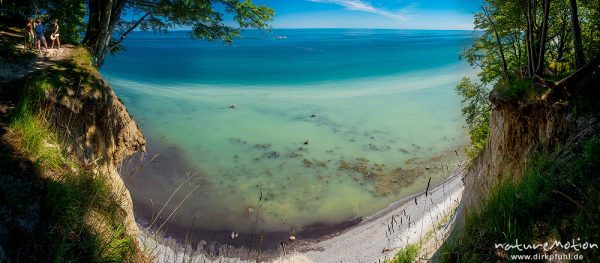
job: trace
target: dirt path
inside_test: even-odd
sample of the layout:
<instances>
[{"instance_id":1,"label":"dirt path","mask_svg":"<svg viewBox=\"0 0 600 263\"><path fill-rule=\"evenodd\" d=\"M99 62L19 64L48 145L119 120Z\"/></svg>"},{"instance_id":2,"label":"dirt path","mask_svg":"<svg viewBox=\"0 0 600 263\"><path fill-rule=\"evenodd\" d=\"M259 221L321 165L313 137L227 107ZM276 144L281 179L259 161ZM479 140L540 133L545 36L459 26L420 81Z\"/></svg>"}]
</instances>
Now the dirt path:
<instances>
[{"instance_id":1,"label":"dirt path","mask_svg":"<svg viewBox=\"0 0 600 263\"><path fill-rule=\"evenodd\" d=\"M38 70L42 70L57 62L69 57L74 47L70 45L61 46L61 49L50 49L41 52L30 50L26 50L23 45L17 45L16 47L18 52L15 56L4 59L0 61L0 85L19 79Z\"/></svg>"}]
</instances>

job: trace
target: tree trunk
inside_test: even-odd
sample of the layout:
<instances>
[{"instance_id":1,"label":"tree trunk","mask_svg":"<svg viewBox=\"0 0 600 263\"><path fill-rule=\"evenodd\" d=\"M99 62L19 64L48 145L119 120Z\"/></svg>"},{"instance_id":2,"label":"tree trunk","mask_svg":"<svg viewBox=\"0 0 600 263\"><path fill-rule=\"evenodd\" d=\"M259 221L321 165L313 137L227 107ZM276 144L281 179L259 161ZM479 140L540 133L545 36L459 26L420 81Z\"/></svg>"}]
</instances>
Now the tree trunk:
<instances>
[{"instance_id":1,"label":"tree trunk","mask_svg":"<svg viewBox=\"0 0 600 263\"><path fill-rule=\"evenodd\" d=\"M552 0L543 0L544 15L542 25L542 30L539 43L539 49L537 65L536 67L535 74L540 75L544 74L543 73L545 61L545 52L546 42L548 27L548 22L550 10L550 1Z\"/></svg>"},{"instance_id":2,"label":"tree trunk","mask_svg":"<svg viewBox=\"0 0 600 263\"><path fill-rule=\"evenodd\" d=\"M113 32L120 19L121 12L125 4L126 0L89 0L89 12L88 27L83 42L83 44L89 48L92 54L94 66L101 67L104 61L105 56L108 52L111 38Z\"/></svg>"},{"instance_id":3,"label":"tree trunk","mask_svg":"<svg viewBox=\"0 0 600 263\"><path fill-rule=\"evenodd\" d=\"M486 17L491 25L495 35L500 54L502 62L503 70L504 75L507 80L509 77L508 69L503 48L503 46L496 27L494 22L490 16L485 8L486 7L482 7L483 12Z\"/></svg>"},{"instance_id":4,"label":"tree trunk","mask_svg":"<svg viewBox=\"0 0 600 263\"><path fill-rule=\"evenodd\" d=\"M567 22L568 17L565 16L562 22L560 30L558 37L558 42L559 40L557 51L557 56L556 60L560 62L561 61L563 60L566 42L567 42L569 31L567 31Z\"/></svg>"},{"instance_id":5,"label":"tree trunk","mask_svg":"<svg viewBox=\"0 0 600 263\"><path fill-rule=\"evenodd\" d=\"M516 35L515 38L516 47L518 63L519 63L519 71L522 67L522 60L521 43L522 43L520 39L519 40L520 35Z\"/></svg>"},{"instance_id":6,"label":"tree trunk","mask_svg":"<svg viewBox=\"0 0 600 263\"><path fill-rule=\"evenodd\" d=\"M581 33L581 27L580 29L576 0L570 0L571 10L571 17L573 29L573 38L574 42L575 58L577 69L582 68L586 64L585 59L583 48Z\"/></svg>"},{"instance_id":7,"label":"tree trunk","mask_svg":"<svg viewBox=\"0 0 600 263\"><path fill-rule=\"evenodd\" d=\"M532 0L528 0L527 7L526 15L527 23L527 42L528 48L527 46L528 60L528 73L529 77L533 76L535 72L535 64L537 60L536 56L536 52L535 29L535 13L533 9L533 5Z\"/></svg>"},{"instance_id":8,"label":"tree trunk","mask_svg":"<svg viewBox=\"0 0 600 263\"><path fill-rule=\"evenodd\" d=\"M527 69L528 75L530 78L533 74L532 70L531 69L531 52L530 33L530 23L529 18L527 12L525 12L526 22L526 24L525 41L527 60Z\"/></svg>"}]
</instances>

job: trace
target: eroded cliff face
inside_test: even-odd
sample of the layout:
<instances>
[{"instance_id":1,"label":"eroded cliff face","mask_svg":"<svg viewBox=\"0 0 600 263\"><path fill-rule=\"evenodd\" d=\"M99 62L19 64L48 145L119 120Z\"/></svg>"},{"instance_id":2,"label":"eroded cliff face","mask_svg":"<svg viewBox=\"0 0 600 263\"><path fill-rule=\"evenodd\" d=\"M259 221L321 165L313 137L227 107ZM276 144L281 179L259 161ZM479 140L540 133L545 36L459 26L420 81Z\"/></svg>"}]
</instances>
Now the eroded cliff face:
<instances>
[{"instance_id":1,"label":"eroded cliff face","mask_svg":"<svg viewBox=\"0 0 600 263\"><path fill-rule=\"evenodd\" d=\"M121 102L112 90L96 72L91 72L92 76L91 85L75 85L62 87L58 92L47 92L45 109L46 117L55 128L62 143L69 153L83 165L82 169L91 169L95 171L96 176L106 176L114 197L121 205L125 229L134 239L140 249L139 230L134 218L132 201L129 192L119 174L118 169L124 158L131 156L137 152L145 151L145 139L137 125ZM102 224L94 221L95 225Z\"/></svg>"},{"instance_id":2,"label":"eroded cliff face","mask_svg":"<svg viewBox=\"0 0 600 263\"><path fill-rule=\"evenodd\" d=\"M501 180L519 178L526 166L528 158L534 149L545 151L550 151L563 147L568 144L580 142L585 138L600 131L600 124L595 114L575 114L569 103L562 100L544 98L526 102L513 100L502 96L497 93L492 93L490 97L493 107L490 119L490 131L485 149L473 163L464 177L465 185L464 202L465 206L477 208L482 202L489 190Z\"/></svg>"},{"instance_id":3,"label":"eroded cliff face","mask_svg":"<svg viewBox=\"0 0 600 263\"><path fill-rule=\"evenodd\" d=\"M130 116L125 107L120 101L109 86L102 79L98 78L94 82L95 87L84 87L76 90L65 86L65 91L58 94L47 94L47 99L51 102L48 109L51 122L58 128L64 128L66 133L62 140L68 143L68 150L74 154L77 158L85 164L103 166L111 166L118 167L124 158L128 157L139 151L145 151L145 140L135 121Z\"/></svg>"}]
</instances>

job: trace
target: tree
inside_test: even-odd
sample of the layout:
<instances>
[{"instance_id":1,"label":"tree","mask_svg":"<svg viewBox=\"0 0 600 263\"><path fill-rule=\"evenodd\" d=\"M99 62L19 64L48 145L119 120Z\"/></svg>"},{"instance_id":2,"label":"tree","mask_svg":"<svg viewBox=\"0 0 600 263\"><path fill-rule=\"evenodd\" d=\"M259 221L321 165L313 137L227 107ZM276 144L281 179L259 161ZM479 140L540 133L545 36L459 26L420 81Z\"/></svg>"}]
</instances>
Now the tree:
<instances>
[{"instance_id":1,"label":"tree","mask_svg":"<svg viewBox=\"0 0 600 263\"><path fill-rule=\"evenodd\" d=\"M86 13L86 8L83 0L55 0L51 1L44 1L46 4L45 8L46 12L46 23L50 31L52 28L53 19L58 19L60 28L60 37L61 43L79 44L81 40L81 33L85 27L84 17Z\"/></svg>"},{"instance_id":2,"label":"tree","mask_svg":"<svg viewBox=\"0 0 600 263\"><path fill-rule=\"evenodd\" d=\"M138 27L144 30L163 31L182 26L191 27L193 37L214 41L218 39L228 43L238 36L241 29L250 28L268 29L274 13L272 9L265 6L257 6L250 0L88 0L88 11L89 15L87 29L83 42L90 50L94 59L93 64L98 67L102 66L106 54L117 48L120 44L132 30ZM235 27L228 25L224 16L231 15L237 26ZM122 19L124 12L131 16L140 15L138 19L128 20ZM114 40L113 36L114 31L119 31L120 37Z\"/></svg>"},{"instance_id":3,"label":"tree","mask_svg":"<svg viewBox=\"0 0 600 263\"><path fill-rule=\"evenodd\" d=\"M53 19L59 19L61 43L65 43L78 44L82 38L80 36L85 26L84 17L86 13L86 6L83 0L8 0L0 1L0 16L4 23L24 28L27 20L34 19L41 19L46 26L49 32L52 28Z\"/></svg>"},{"instance_id":4,"label":"tree","mask_svg":"<svg viewBox=\"0 0 600 263\"><path fill-rule=\"evenodd\" d=\"M550 11L550 0L543 0L543 14L542 30L539 42L540 42L539 47L538 59L537 64L535 68L535 74L539 75L543 74L545 59L545 53L546 43L548 28L548 22Z\"/></svg>"},{"instance_id":5,"label":"tree","mask_svg":"<svg viewBox=\"0 0 600 263\"><path fill-rule=\"evenodd\" d=\"M486 8L482 7L483 14L484 14L490 24L495 36L499 51L502 63L502 67L504 75L504 77L508 79L509 77L508 68L506 60L502 42L500 39L498 31L494 22L488 13Z\"/></svg>"},{"instance_id":6,"label":"tree","mask_svg":"<svg viewBox=\"0 0 600 263\"><path fill-rule=\"evenodd\" d=\"M585 64L585 57L583 49L583 44L581 34L581 29L579 23L579 19L576 0L570 0L571 14L572 25L573 31L573 37L575 53L575 60L577 68L582 68Z\"/></svg>"},{"instance_id":7,"label":"tree","mask_svg":"<svg viewBox=\"0 0 600 263\"><path fill-rule=\"evenodd\" d=\"M471 143L471 147L467 148L466 151L469 158L473 158L477 156L481 150L485 147L489 131L489 122L491 110L491 104L488 97L490 91L484 84L472 82L470 78L463 77L460 83L454 88L461 98L462 109L461 110L466 122L466 129L469 135Z\"/></svg>"}]
</instances>

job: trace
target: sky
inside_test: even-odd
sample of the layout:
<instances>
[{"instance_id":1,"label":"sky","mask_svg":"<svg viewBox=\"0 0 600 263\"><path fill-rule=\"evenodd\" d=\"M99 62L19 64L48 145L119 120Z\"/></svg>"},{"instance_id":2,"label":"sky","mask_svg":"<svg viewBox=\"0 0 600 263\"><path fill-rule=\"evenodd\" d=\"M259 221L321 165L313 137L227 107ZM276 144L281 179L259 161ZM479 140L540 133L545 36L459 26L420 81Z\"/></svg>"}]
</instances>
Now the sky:
<instances>
[{"instance_id":1,"label":"sky","mask_svg":"<svg viewBox=\"0 0 600 263\"><path fill-rule=\"evenodd\" d=\"M480 8L481 0L253 0L257 4L262 4L272 7L276 13L273 23L273 28L383 28L406 29L463 29L468 30L473 29L473 14Z\"/></svg>"}]
</instances>

